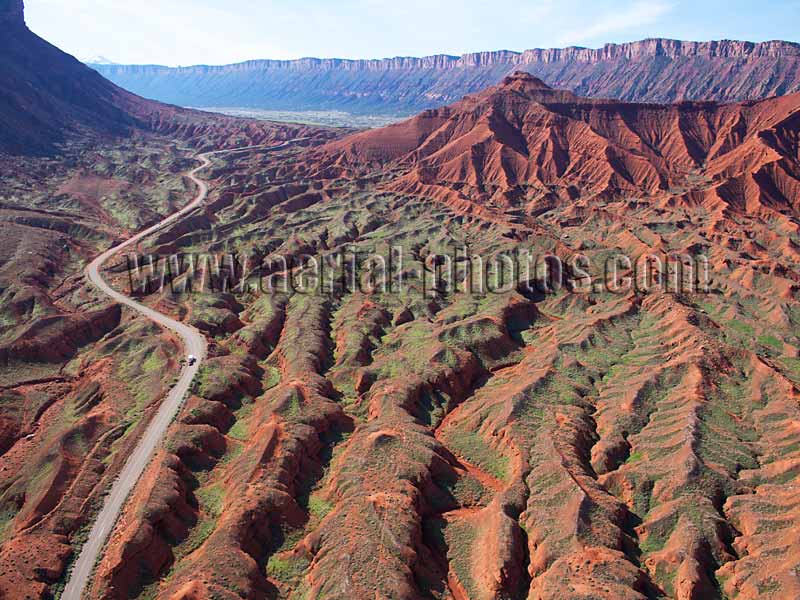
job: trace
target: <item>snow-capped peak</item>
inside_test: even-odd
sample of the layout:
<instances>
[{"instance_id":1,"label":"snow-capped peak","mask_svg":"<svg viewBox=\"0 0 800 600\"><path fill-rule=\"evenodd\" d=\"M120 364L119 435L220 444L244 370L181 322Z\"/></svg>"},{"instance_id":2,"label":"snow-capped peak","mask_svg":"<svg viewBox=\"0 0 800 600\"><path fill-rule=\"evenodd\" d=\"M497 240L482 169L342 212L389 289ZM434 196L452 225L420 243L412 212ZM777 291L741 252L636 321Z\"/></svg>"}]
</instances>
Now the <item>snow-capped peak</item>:
<instances>
[{"instance_id":1,"label":"snow-capped peak","mask_svg":"<svg viewBox=\"0 0 800 600\"><path fill-rule=\"evenodd\" d=\"M115 65L119 64L101 55L96 55L80 59L85 64L108 65Z\"/></svg>"}]
</instances>

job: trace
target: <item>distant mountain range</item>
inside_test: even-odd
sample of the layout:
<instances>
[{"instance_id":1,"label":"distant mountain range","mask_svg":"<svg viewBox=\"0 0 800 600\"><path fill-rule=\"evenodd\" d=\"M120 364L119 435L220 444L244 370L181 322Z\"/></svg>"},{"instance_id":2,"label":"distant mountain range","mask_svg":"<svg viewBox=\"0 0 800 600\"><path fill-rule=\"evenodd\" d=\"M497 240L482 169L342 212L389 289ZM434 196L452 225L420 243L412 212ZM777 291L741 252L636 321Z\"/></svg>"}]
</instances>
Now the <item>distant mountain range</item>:
<instances>
[{"instance_id":1,"label":"distant mountain range","mask_svg":"<svg viewBox=\"0 0 800 600\"><path fill-rule=\"evenodd\" d=\"M576 48L528 50L524 52L499 51L468 54L460 57L441 55L418 58L396 58L379 60L303 59L289 61L257 60L225 66L197 66L173 68L160 66L91 65L114 83L142 96L185 106L210 107L243 107L277 110L341 110L359 114L408 114L449 103L494 84L513 71L523 70L554 86L583 96L616 98L627 101L668 103L685 100L742 101L800 91L800 44L780 41L756 43L738 41L688 42L663 39L651 39L625 44L609 44L599 49Z\"/></svg>"}]
</instances>

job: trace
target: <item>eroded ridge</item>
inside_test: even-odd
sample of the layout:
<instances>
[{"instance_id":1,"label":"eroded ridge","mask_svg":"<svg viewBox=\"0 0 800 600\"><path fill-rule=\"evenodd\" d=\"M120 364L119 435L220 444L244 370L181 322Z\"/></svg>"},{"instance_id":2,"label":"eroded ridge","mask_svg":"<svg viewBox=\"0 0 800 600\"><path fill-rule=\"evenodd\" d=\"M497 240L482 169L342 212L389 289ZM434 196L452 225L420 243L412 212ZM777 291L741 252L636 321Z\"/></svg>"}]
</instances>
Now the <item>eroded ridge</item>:
<instances>
[{"instance_id":1,"label":"eroded ridge","mask_svg":"<svg viewBox=\"0 0 800 600\"><path fill-rule=\"evenodd\" d=\"M491 294L409 278L404 290L346 286L341 278L320 292L195 289L189 294L148 288L140 300L205 332L210 353L187 405L114 532L90 594L94 597L240 598L432 598L437 600L599 598L785 598L796 594L796 512L798 343L796 194L798 175L796 110L787 98L739 106L647 107L582 100L519 74L490 91L402 124L324 144L313 141L271 151L251 149L219 161L210 175L213 187L203 211L159 233L140 253L164 255L230 251L252 258L322 256L346 249L368 255L402 248L405 273L426 271L432 258L468 244L470 252L488 258L525 249L569 262L577 254L585 255L596 278L609 257L653 255L654 281L670 279L666 256L708 260L708 288L578 286L574 270L565 269L560 288L541 292L522 285ZM127 276L122 261L112 269L119 284Z\"/></svg>"},{"instance_id":2,"label":"eroded ridge","mask_svg":"<svg viewBox=\"0 0 800 600\"><path fill-rule=\"evenodd\" d=\"M533 247L567 257L579 239L589 257L667 247L688 252L703 246L714 265L710 294L651 291L472 295L448 289L431 295L412 285L403 295L336 289L329 294L192 300L194 322L206 320L221 360L246 364L256 388L234 388L233 410L215 428L224 436L213 459L185 467L178 506L191 506L181 532L161 535L165 559L149 569L144 589L177 597L232 596L248 591L281 597L516 598L598 597L631 598L756 597L768 588L791 590L792 544L780 548L782 569L768 576L762 567L777 550L764 550L766 528L791 525L792 456L797 443L790 424L795 407L791 352L795 319L792 294L767 294L752 285L754 278L784 290L793 259L779 258L780 242L757 215L735 214L765 241L747 246L766 260L786 265L744 277L735 230L719 234L725 208L606 201L558 204L541 216ZM303 155L295 150L276 157L253 153L250 162L221 173L217 222L177 234L192 244L213 243L214 228L233 230L247 248L260 235L274 252L290 255L354 245L369 248L397 242L407 250L407 268L470 237L474 250L492 253L516 247L521 225L411 196L357 189L339 178L314 186L285 169ZM208 486L225 499L217 519L207 520ZM776 520L749 516L766 503L789 511ZM262 173L246 193L237 175L255 167ZM781 332L780 349L758 317L765 313ZM145 521L132 527L126 545L133 552ZM262 212L253 198L271 198L272 211ZM295 235L281 241L279 233L289 226ZM680 223L704 224L687 231ZM614 215L625 206L626 219Z\"/></svg>"}]
</instances>

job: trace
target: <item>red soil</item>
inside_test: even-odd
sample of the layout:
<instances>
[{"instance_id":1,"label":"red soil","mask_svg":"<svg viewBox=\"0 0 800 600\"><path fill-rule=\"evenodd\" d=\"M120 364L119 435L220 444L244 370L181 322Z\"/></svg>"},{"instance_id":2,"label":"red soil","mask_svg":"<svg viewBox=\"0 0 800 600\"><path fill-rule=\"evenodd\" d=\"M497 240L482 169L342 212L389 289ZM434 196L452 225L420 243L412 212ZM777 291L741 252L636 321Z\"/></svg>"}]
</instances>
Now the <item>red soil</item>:
<instances>
[{"instance_id":1,"label":"red soil","mask_svg":"<svg viewBox=\"0 0 800 600\"><path fill-rule=\"evenodd\" d=\"M798 95L742 104L686 103L669 106L631 104L583 98L551 88L524 72L506 78L501 84L448 107L427 111L411 120L330 143L321 150L321 168L356 174L367 166L384 165L401 173L387 185L387 189L430 196L447 202L458 210L484 215L519 207L531 212L556 200L574 200L577 196L603 198L624 195L660 196L687 183L687 174L697 171L709 180L707 185L693 194L692 202L721 201L752 213L762 207L778 211L797 209L797 161ZM746 204L734 200L734 189L745 189Z\"/></svg>"}]
</instances>

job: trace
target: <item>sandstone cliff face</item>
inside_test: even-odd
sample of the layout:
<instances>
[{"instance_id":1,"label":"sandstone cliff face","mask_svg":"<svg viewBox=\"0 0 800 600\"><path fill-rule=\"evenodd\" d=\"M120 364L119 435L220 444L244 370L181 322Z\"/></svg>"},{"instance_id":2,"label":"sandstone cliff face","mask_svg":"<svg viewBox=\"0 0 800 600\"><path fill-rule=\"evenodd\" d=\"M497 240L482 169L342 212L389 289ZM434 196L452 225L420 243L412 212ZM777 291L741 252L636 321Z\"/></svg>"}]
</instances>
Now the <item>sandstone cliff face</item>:
<instances>
[{"instance_id":1,"label":"sandstone cliff face","mask_svg":"<svg viewBox=\"0 0 800 600\"><path fill-rule=\"evenodd\" d=\"M581 95L644 102L670 102L684 100L740 101L800 91L800 45L779 41L759 43L732 41L689 42L663 39L650 39L626 44L608 44L601 48L534 49L523 52L502 51L473 53L460 56L437 55L420 58L403 57L375 60L354 60L306 58L290 61L258 60L223 66L196 66L177 68L149 65L140 66L94 65L95 69L119 85L145 97L188 106L233 106L293 110L345 110L356 113L389 113L408 114L454 101L492 85L517 69L523 69L555 87L570 90Z\"/></svg>"}]
</instances>

